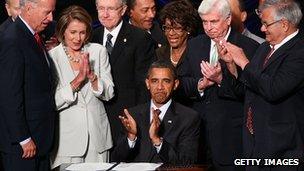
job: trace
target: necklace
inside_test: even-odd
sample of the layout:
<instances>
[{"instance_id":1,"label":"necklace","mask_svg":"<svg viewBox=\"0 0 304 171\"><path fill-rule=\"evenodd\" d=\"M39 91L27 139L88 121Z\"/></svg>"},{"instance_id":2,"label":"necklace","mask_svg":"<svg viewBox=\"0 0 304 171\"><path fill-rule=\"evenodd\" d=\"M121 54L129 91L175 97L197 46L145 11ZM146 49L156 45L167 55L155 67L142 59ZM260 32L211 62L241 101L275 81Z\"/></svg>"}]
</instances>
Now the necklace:
<instances>
[{"instance_id":1,"label":"necklace","mask_svg":"<svg viewBox=\"0 0 304 171\"><path fill-rule=\"evenodd\" d=\"M69 60L70 61L74 62L79 63L80 60L79 57L72 57L68 52L67 47L63 45L63 47L64 51L67 56ZM84 48L82 46L80 54L81 53L85 52L84 51Z\"/></svg>"},{"instance_id":2,"label":"necklace","mask_svg":"<svg viewBox=\"0 0 304 171\"><path fill-rule=\"evenodd\" d=\"M172 57L173 56L172 53L172 47L170 47L170 60L172 64L176 66L178 63L178 61L174 61Z\"/></svg>"}]
</instances>

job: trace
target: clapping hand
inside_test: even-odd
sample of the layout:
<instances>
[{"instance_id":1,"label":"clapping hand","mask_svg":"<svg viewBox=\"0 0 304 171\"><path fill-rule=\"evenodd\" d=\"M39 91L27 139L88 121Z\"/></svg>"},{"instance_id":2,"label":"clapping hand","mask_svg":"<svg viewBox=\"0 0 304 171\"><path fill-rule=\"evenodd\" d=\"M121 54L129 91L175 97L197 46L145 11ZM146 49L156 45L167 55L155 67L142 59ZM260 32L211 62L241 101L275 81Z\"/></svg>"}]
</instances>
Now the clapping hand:
<instances>
[{"instance_id":1,"label":"clapping hand","mask_svg":"<svg viewBox=\"0 0 304 171\"><path fill-rule=\"evenodd\" d=\"M150 125L149 131L149 135L151 140L153 144L157 143L158 144L157 142L161 141L159 136L158 134L160 127L161 122L159 118L159 114L157 114L155 110L152 107L152 112L153 116L152 117L152 121Z\"/></svg>"},{"instance_id":2,"label":"clapping hand","mask_svg":"<svg viewBox=\"0 0 304 171\"><path fill-rule=\"evenodd\" d=\"M243 69L244 69L244 68L249 61L246 56L242 48L239 47L235 45L228 42L225 44L225 48L227 51L229 57L230 55L230 58L232 58L234 63L239 66Z\"/></svg>"},{"instance_id":3,"label":"clapping hand","mask_svg":"<svg viewBox=\"0 0 304 171\"><path fill-rule=\"evenodd\" d=\"M201 67L201 72L204 76L206 78L209 80L210 80L217 83L218 84L220 84L222 80L222 72L221 68L220 63L217 62L215 66L213 66L207 62L206 61L202 61L200 65Z\"/></svg>"},{"instance_id":4,"label":"clapping hand","mask_svg":"<svg viewBox=\"0 0 304 171\"><path fill-rule=\"evenodd\" d=\"M120 115L119 118L121 121L121 122L125 128L127 132L128 136L129 139L133 141L134 140L135 140L137 133L137 125L135 121L131 115L129 113L127 109L124 109L124 115Z\"/></svg>"}]
</instances>

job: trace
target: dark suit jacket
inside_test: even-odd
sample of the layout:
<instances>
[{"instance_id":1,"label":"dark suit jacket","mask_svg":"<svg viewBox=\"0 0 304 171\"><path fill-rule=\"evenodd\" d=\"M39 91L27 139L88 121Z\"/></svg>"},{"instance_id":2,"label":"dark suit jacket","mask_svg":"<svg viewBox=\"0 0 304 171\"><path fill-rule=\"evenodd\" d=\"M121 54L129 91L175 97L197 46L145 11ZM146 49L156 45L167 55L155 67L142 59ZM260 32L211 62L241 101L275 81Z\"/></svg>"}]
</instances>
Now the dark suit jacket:
<instances>
[{"instance_id":1,"label":"dark suit jacket","mask_svg":"<svg viewBox=\"0 0 304 171\"><path fill-rule=\"evenodd\" d=\"M197 159L198 146L199 128L200 121L199 116L195 111L180 104L173 101L172 102L166 113L160 126L159 134L163 139L163 144L158 154L149 137L150 119L150 103L143 104L130 109L129 110L136 122L138 131L136 144L134 148L130 149L128 144L127 137L123 129L118 145L114 149L113 157L115 161L140 162L158 162L174 164L185 164L194 163Z\"/></svg>"},{"instance_id":2,"label":"dark suit jacket","mask_svg":"<svg viewBox=\"0 0 304 171\"><path fill-rule=\"evenodd\" d=\"M168 45L168 41L167 41L166 37L161 29L161 27L160 27L158 22L154 21L152 26L150 30L152 38L155 44L155 46L156 48Z\"/></svg>"},{"instance_id":3,"label":"dark suit jacket","mask_svg":"<svg viewBox=\"0 0 304 171\"><path fill-rule=\"evenodd\" d=\"M180 87L178 87L173 93L173 99L177 102L182 104L186 106L191 106L192 102L192 100L187 97L184 93L184 91L180 90ZM160 60L164 60L171 63L170 56L170 45L168 44L166 45L161 47L157 49L156 50L156 58ZM187 53L188 49L189 48L186 48L176 66L175 66L177 74L177 75L181 75L182 70L180 66L181 66L184 61L184 59Z\"/></svg>"},{"instance_id":4,"label":"dark suit jacket","mask_svg":"<svg viewBox=\"0 0 304 171\"><path fill-rule=\"evenodd\" d=\"M147 71L154 57L154 48L152 40L150 35L144 31L137 28L123 21L123 24L120 30L114 46L112 53L109 57L110 62L111 66L111 71L115 87L114 86L115 96L110 101L105 103L106 108L109 119L111 125L114 142L115 144L121 125L118 116L123 111L121 109L135 106L138 104L145 103L149 99L149 95L146 89L144 81L145 80ZM103 42L104 27L103 26L94 30L93 37L93 42L102 44Z\"/></svg>"},{"instance_id":5,"label":"dark suit jacket","mask_svg":"<svg viewBox=\"0 0 304 171\"><path fill-rule=\"evenodd\" d=\"M51 69L48 65L45 57L43 51L36 42L32 34L21 20L18 17L17 20L6 29L6 33L1 35L0 42L0 82L1 86L0 93L0 133L1 137L0 142L0 150L7 153L23 154L19 142L31 137L37 147L38 155L47 155L51 149L53 140L55 113L54 92L53 79Z\"/></svg>"},{"instance_id":6,"label":"dark suit jacket","mask_svg":"<svg viewBox=\"0 0 304 171\"><path fill-rule=\"evenodd\" d=\"M244 126L244 147L245 157L282 159L283 158L298 158L303 162L304 150L304 76L304 48L304 43L302 35L298 34L274 52L263 69L264 60L270 50L269 44L266 42L261 45L257 51L254 57L244 69L241 80L246 86L245 107L245 113L250 105L253 113L253 117L254 137L249 133L248 129ZM246 113L244 118L248 117ZM253 141L255 144L253 147Z\"/></svg>"},{"instance_id":7,"label":"dark suit jacket","mask_svg":"<svg viewBox=\"0 0 304 171\"><path fill-rule=\"evenodd\" d=\"M226 96L226 89L222 88L224 85L219 86L215 85L209 87L204 90L204 95L201 97L197 89L198 80L204 76L201 73L200 64L202 60L209 62L209 58L211 39L206 35L201 35L189 41L188 48L188 52L181 67L182 72L180 76L181 82L181 87L185 92L188 97L196 98L193 107L200 113L202 118L203 118L206 129L206 135L211 151L211 157L215 163L233 165L233 160L236 158L242 158L242 135L243 113L243 103L242 99L230 98L230 96ZM232 30L227 41L242 47L245 53L248 57L252 57L258 46L258 43ZM223 73L223 81L229 73L223 61L221 65ZM241 74L239 69L239 74Z\"/></svg>"},{"instance_id":8,"label":"dark suit jacket","mask_svg":"<svg viewBox=\"0 0 304 171\"><path fill-rule=\"evenodd\" d=\"M3 33L10 24L14 22L13 21L11 17L8 17L0 26L0 34Z\"/></svg>"}]
</instances>

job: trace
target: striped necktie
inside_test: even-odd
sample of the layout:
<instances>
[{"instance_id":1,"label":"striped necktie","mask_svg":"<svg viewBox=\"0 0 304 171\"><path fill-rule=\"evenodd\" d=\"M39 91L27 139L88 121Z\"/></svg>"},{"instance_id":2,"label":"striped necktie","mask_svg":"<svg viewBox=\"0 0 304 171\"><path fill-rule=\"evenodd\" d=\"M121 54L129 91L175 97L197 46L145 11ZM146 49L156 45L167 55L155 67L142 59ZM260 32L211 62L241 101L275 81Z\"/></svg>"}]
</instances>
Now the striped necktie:
<instances>
[{"instance_id":1,"label":"striped necktie","mask_svg":"<svg viewBox=\"0 0 304 171\"><path fill-rule=\"evenodd\" d=\"M105 46L109 55L111 55L113 49L113 45L111 41L111 40L113 37L109 32L107 35L106 46Z\"/></svg>"}]
</instances>

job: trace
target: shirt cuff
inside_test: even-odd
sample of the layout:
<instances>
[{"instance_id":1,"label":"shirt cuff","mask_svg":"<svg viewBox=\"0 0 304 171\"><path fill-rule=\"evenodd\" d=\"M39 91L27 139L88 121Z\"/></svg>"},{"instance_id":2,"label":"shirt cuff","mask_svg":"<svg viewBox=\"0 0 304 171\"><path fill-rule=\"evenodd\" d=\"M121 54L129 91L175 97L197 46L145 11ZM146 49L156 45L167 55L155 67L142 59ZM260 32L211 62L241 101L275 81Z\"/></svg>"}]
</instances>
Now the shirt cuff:
<instances>
[{"instance_id":1,"label":"shirt cuff","mask_svg":"<svg viewBox=\"0 0 304 171\"><path fill-rule=\"evenodd\" d=\"M198 87L197 85L197 87L197 89L201 97L204 95L204 90L200 90ZM199 82L203 80L203 78L201 78L198 80L198 84L196 84L199 85Z\"/></svg>"},{"instance_id":2,"label":"shirt cuff","mask_svg":"<svg viewBox=\"0 0 304 171\"><path fill-rule=\"evenodd\" d=\"M161 142L160 145L156 146L154 146L156 149L157 153L159 153L161 149L163 142Z\"/></svg>"},{"instance_id":3,"label":"shirt cuff","mask_svg":"<svg viewBox=\"0 0 304 171\"><path fill-rule=\"evenodd\" d=\"M134 148L136 143L137 137L135 137L135 139L133 141L128 138L127 137L129 147L132 148Z\"/></svg>"},{"instance_id":4,"label":"shirt cuff","mask_svg":"<svg viewBox=\"0 0 304 171\"><path fill-rule=\"evenodd\" d=\"M28 143L31 139L31 137L28 138L24 140L19 143L21 146Z\"/></svg>"}]
</instances>

